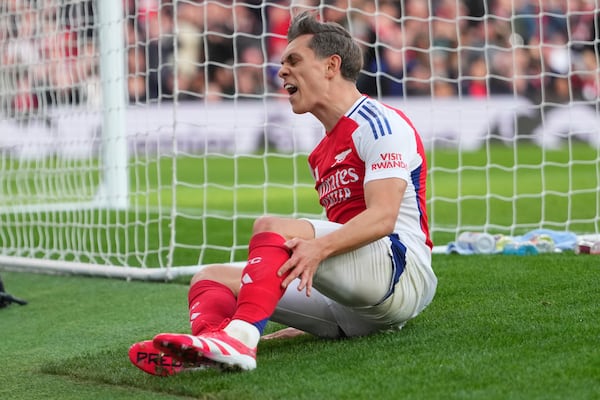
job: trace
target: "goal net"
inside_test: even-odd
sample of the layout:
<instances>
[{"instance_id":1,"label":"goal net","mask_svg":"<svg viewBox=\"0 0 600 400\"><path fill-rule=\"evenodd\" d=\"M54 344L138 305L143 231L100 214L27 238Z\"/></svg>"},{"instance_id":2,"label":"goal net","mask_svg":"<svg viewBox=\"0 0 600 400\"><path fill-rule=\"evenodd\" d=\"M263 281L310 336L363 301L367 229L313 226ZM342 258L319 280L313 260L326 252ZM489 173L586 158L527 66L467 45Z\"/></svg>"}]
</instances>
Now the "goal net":
<instances>
[{"instance_id":1,"label":"goal net","mask_svg":"<svg viewBox=\"0 0 600 400\"><path fill-rule=\"evenodd\" d=\"M7 268L153 279L168 279L193 272L206 263L243 261L253 220L262 214L321 217L305 158L323 134L314 116L293 114L277 75L290 17L308 8L347 27L363 47L365 62L358 89L405 111L423 137L429 160L428 210L434 243L444 245L465 230L514 235L539 227L585 234L599 232L600 199L599 22L597 1L558 2L554 1L382 0L229 0L225 1L163 0L94 1L90 0L21 0L0 3L0 266Z\"/></svg>"}]
</instances>

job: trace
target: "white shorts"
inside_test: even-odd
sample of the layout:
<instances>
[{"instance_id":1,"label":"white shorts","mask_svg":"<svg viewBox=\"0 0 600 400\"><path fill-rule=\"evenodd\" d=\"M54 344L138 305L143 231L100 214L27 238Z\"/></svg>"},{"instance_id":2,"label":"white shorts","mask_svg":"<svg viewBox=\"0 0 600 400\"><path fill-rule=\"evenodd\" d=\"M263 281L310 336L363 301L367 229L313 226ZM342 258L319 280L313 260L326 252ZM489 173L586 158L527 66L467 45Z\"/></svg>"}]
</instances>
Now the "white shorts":
<instances>
[{"instance_id":1,"label":"white shorts","mask_svg":"<svg viewBox=\"0 0 600 400\"><path fill-rule=\"evenodd\" d=\"M309 298L304 291L300 292L296 289L299 279L289 286L270 320L293 327L321 337L361 336L384 330L401 329L408 320L415 317L432 301L437 285L437 279L430 265L423 265L412 252L396 239L385 237L356 250L326 259L320 265L313 278L313 290ZM314 226L316 238L341 227L336 223L318 220L307 220Z\"/></svg>"}]
</instances>

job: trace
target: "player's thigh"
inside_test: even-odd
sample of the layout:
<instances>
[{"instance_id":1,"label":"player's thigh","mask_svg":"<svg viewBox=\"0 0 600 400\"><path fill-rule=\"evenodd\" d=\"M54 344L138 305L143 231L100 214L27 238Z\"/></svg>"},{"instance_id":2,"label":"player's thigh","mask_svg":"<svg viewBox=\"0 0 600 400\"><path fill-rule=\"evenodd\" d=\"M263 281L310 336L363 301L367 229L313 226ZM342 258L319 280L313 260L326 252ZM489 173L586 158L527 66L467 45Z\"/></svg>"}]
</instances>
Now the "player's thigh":
<instances>
[{"instance_id":1,"label":"player's thigh","mask_svg":"<svg viewBox=\"0 0 600 400\"><path fill-rule=\"evenodd\" d=\"M315 274L313 281L314 287L326 296L345 306L354 308L372 306L382 301L390 291L393 284L393 265L390 248L391 243L387 237L371 243L356 250L328 258L321 263Z\"/></svg>"},{"instance_id":2,"label":"player's thigh","mask_svg":"<svg viewBox=\"0 0 600 400\"><path fill-rule=\"evenodd\" d=\"M377 303L383 299L389 291L393 280L393 270L391 244L389 238L385 237L356 250L328 258L321 263L314 276L313 286L326 296L345 306L352 307L366 307ZM331 221L306 219L313 227L316 237L321 237L339 229L342 225Z\"/></svg>"}]
</instances>

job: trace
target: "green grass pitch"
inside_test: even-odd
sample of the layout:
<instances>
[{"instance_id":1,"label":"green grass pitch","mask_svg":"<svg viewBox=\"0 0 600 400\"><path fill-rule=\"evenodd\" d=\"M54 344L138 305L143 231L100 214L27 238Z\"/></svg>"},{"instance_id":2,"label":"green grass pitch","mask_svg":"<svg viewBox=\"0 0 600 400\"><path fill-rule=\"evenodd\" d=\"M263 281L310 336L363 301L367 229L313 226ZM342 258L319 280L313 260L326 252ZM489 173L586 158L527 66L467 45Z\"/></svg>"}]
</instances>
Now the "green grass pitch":
<instances>
[{"instance_id":1,"label":"green grass pitch","mask_svg":"<svg viewBox=\"0 0 600 400\"><path fill-rule=\"evenodd\" d=\"M324 399L592 399L600 397L600 356L597 293L600 280L600 261L597 256L557 255L523 256L434 256L434 265L439 278L438 292L430 307L398 333L343 340L323 340L309 336L263 343L259 346L258 369L245 373L222 373L205 371L164 378L148 376L130 364L126 353L130 344L164 331L187 331L186 282L159 283L66 276L52 276L5 272L1 274L10 293L30 301L26 306L13 305L0 311L0 351L4 359L1 371L0 398L16 400L43 399ZM268 324L269 331L277 327L273 324Z\"/></svg>"},{"instance_id":2,"label":"green grass pitch","mask_svg":"<svg viewBox=\"0 0 600 400\"><path fill-rule=\"evenodd\" d=\"M13 305L0 311L0 353L3 359L0 375L0 398L7 399L358 399L600 399L600 321L598 311L599 256L566 253L534 256L460 256L434 255L434 268L439 278L438 292L431 306L398 333L346 340L324 340L308 336L264 343L259 346L258 369L248 373L221 373L206 371L165 378L150 377L131 365L127 358L128 345L166 331L187 332L187 276L168 283L142 282L72 276L56 276L0 271L8 292L29 302L26 306ZM431 212L438 227L480 223L484 217L499 225L511 222L516 213L524 224L572 219L572 231L592 232L597 229L598 191L598 150L575 144L566 151L545 152L530 146L519 147L517 152L501 146L466 154L438 150L429 162L438 171L430 177L430 194L441 200ZM255 199L266 191L261 185L267 177L251 173L255 159L216 159L211 162L239 165L240 175L233 175L230 168L202 169L197 160L180 160L177 166L181 181L216 172L209 180L223 186L180 187L175 195L179 206L206 209L235 207L237 211L289 213L289 192L273 190L271 200L257 205ZM296 192L303 200L297 202L301 213L319 212L303 159L273 159L268 180L284 183L291 163L297 163ZM132 243L124 227L140 228L126 221L140 216L130 213L94 215L90 230L96 230L99 238L121 237L110 243L99 240L81 246L105 246L108 254L127 249L108 248L115 243ZM233 231L245 241L252 218L240 220L234 231L227 221L214 218L203 231L193 219L176 221L178 239L198 238L198 232L209 232L215 242L228 244ZM150 185L160 182L163 187L132 198L133 202L154 202L152 196L173 199L168 191L170 171L162 167L163 176L142 180ZM147 223L146 240L161 242L169 221L157 219ZM186 265L198 262L198 252L185 246L174 253L177 264ZM160 264L165 256L160 252L131 256L124 262ZM49 232L57 241L46 245L57 246L73 237L73 232L54 227ZM444 199L494 192L497 196L469 200L459 206ZM457 166L493 164L487 171L467 170L458 177ZM433 237L437 245L453 239L452 234L441 229ZM236 181L248 185L234 197L226 187ZM7 238L11 219L3 214L0 230ZM206 262L222 261L224 255L216 251L206 255ZM526 195L515 206L509 198L514 191ZM119 221L116 231L107 232L104 224ZM539 205L539 190L546 191L546 205ZM57 221L67 217L56 212L48 217ZM543 158L547 165L541 170L529 166L538 165ZM568 200L563 194L574 191L580 193ZM510 168L517 161L523 167L516 172ZM267 325L268 332L279 327L274 324Z\"/></svg>"}]
</instances>

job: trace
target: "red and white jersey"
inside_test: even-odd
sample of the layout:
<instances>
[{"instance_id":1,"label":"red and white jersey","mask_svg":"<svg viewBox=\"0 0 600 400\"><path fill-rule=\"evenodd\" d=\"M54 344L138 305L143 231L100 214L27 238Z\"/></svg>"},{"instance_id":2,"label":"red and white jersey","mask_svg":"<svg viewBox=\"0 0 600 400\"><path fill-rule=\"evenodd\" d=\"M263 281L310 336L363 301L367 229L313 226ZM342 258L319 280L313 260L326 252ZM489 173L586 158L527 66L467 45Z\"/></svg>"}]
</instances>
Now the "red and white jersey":
<instances>
[{"instance_id":1,"label":"red and white jersey","mask_svg":"<svg viewBox=\"0 0 600 400\"><path fill-rule=\"evenodd\" d=\"M369 181L393 177L403 179L408 183L399 212L394 231L399 235L401 241L418 254L429 258L432 245L429 233L426 205L426 184L427 166L423 144L414 126L402 112L363 95L338 122L332 131L328 132L308 157L308 161L316 182L315 187L329 220L343 224L365 209L364 186Z\"/></svg>"}]
</instances>

